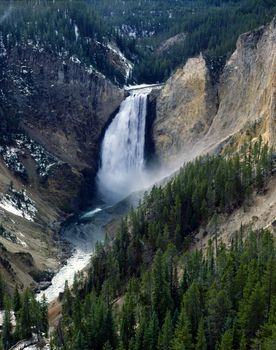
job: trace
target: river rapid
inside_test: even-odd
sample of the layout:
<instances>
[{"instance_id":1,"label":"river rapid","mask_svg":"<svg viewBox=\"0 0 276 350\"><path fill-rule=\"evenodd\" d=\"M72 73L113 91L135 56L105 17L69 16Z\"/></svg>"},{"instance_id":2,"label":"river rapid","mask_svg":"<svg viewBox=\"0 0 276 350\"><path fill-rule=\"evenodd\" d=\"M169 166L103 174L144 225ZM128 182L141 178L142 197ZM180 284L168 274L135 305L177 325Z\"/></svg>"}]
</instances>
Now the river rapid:
<instances>
[{"instance_id":1,"label":"river rapid","mask_svg":"<svg viewBox=\"0 0 276 350\"><path fill-rule=\"evenodd\" d=\"M70 243L73 249L72 254L65 264L54 276L49 287L45 290L38 293L37 298L40 301L44 294L48 302L55 300L64 290L66 280L71 287L75 275L79 271L83 270L89 263L98 241L103 241L105 237L105 226L112 220L118 219L121 216L126 214L131 206L136 206L143 192L141 189L146 188L147 176L144 162L145 140L145 131L147 107L147 98L154 85L143 85L141 86L134 86L128 89L129 96L123 101L117 114L107 129L101 147L101 158L100 167L96 179L98 190L98 197L100 205L92 208L86 212L79 215L69 222L64 223L61 232L61 237Z\"/></svg>"}]
</instances>

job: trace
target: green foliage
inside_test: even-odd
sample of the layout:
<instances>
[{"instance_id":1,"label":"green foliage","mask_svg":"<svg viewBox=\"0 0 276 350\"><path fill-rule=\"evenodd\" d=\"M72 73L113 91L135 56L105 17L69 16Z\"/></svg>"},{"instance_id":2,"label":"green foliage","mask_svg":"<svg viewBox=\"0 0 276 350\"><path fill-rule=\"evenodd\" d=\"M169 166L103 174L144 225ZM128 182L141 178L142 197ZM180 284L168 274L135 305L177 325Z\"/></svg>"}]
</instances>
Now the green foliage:
<instances>
[{"instance_id":1,"label":"green foliage","mask_svg":"<svg viewBox=\"0 0 276 350\"><path fill-rule=\"evenodd\" d=\"M73 291L66 288L63 303L63 315L62 332L56 335L56 343L60 349L68 349L73 344L80 344L84 347L98 349L104 348L137 350L186 349L246 349L251 344L262 344L268 348L274 344L275 338L276 285L275 242L269 231L248 232L249 238L244 242L244 227L240 229L229 250L216 240L219 229L217 217L219 213L229 213L247 202L254 191L263 191L271 175L271 152L260 138L256 143L245 146L240 154L235 154L226 158L205 156L187 164L174 179L162 188L154 187L144 198L136 210L131 210L127 218L123 219L118 232L113 241L99 244L93 257L87 282L75 281ZM199 251L182 253L188 247L193 231L212 220L215 229L214 240L210 241L205 256ZM261 188L257 179L257 168L260 166L263 179ZM206 201L207 207L201 204Z\"/></svg>"},{"instance_id":2,"label":"green foliage","mask_svg":"<svg viewBox=\"0 0 276 350\"><path fill-rule=\"evenodd\" d=\"M261 344L263 349L273 349L275 342L276 287L275 283L276 265L272 263L276 257L275 241L269 231L251 232L245 242L241 241L238 236L229 251L222 245L218 246L215 257L197 252L189 252L178 258L177 265L178 277L181 271L186 287L177 289L178 299L182 300L181 305L174 301L172 290L167 289L168 278L161 267L168 257L168 253L157 252L152 266L137 279L130 281L125 295L119 302L122 306L111 308L114 301L107 302L104 297L105 293L103 289L96 295L95 290L83 297L78 293L72 296L73 310L71 316L66 313L66 308L63 309L63 320L61 329L55 338L59 349L74 349L81 345L83 349L133 349L170 350L187 349L196 350L219 349L223 350L246 349L248 344ZM155 302L157 285L160 289L158 296L161 304ZM240 279L243 271L247 271L242 285ZM250 272L254 268L254 277ZM225 289L231 284L231 290ZM160 312L164 307L168 311ZM189 273L189 280L185 275Z\"/></svg>"},{"instance_id":3,"label":"green foliage","mask_svg":"<svg viewBox=\"0 0 276 350\"><path fill-rule=\"evenodd\" d=\"M196 350L207 350L207 344L204 327L204 321L202 317L199 323L196 340L195 349Z\"/></svg>"},{"instance_id":4,"label":"green foliage","mask_svg":"<svg viewBox=\"0 0 276 350\"><path fill-rule=\"evenodd\" d=\"M94 288L99 293L105 280L113 285L116 297L124 291L125 282L132 276L138 276L153 262L153 273L147 277L151 282L152 288L155 292L153 302L158 304L157 314L159 319L163 318L166 312L164 300L171 302L168 293L177 289L177 279L175 275L175 266L174 255L189 246L192 233L202 225L212 220L217 231L217 215L221 213L230 213L235 209L247 205L254 190L260 191L264 189L271 174L271 151L259 140L258 153L254 158L251 144L244 147L241 154L235 154L226 158L205 156L185 165L178 175L163 188L154 186L150 193L146 193L143 201L137 209L131 211L128 217L122 220L121 226L111 246L107 244L98 244L95 254L92 259L91 272L87 286L88 289ZM257 179L257 168L261 168L262 180L262 188ZM167 251L168 255L168 261L162 262L161 253ZM225 287L226 295L231 288L231 281L224 281L229 284ZM198 330L194 322L192 327L193 335ZM160 278L167 282L161 285L157 284ZM169 241L177 248L170 249ZM152 258L159 249L160 251L153 260ZM173 301L177 302L175 294L173 294ZM169 266L169 270L165 266Z\"/></svg>"},{"instance_id":5,"label":"green foliage","mask_svg":"<svg viewBox=\"0 0 276 350\"><path fill-rule=\"evenodd\" d=\"M88 65L92 65L111 80L120 84L125 84L125 77L110 64L105 44L109 41L115 42L124 54L135 63L133 77L134 81L153 83L165 80L178 66L183 64L188 58L203 52L209 60L211 69L216 77L224 64L226 57L233 52L238 37L241 33L254 29L260 25L268 23L272 18L276 10L275 1L271 0L166 0L142 0L138 2L134 0L72 0L68 1L64 0L49 1L45 0L18 0L13 2L9 15L1 25L0 31L3 35L3 43L8 49L19 43L31 43L59 53L67 52L71 55L76 55L80 60ZM178 34L186 34L185 38L176 41L166 49L162 49L162 43ZM0 15L7 11L7 1L0 3ZM76 36L75 28L80 35Z\"/></svg>"},{"instance_id":6,"label":"green foliage","mask_svg":"<svg viewBox=\"0 0 276 350\"><path fill-rule=\"evenodd\" d=\"M168 310L162 327L159 333L158 345L158 349L161 350L169 350L170 348L171 342L173 335L173 326L170 312Z\"/></svg>"},{"instance_id":7,"label":"green foliage","mask_svg":"<svg viewBox=\"0 0 276 350\"><path fill-rule=\"evenodd\" d=\"M34 293L27 289L20 295L17 288L14 293L12 299L0 273L0 287L2 295L1 297L3 301L0 310L4 310L4 316L2 330L0 340L0 349L6 350L11 348L16 343L20 340L30 338L34 332L39 335L48 334L48 306L44 298L41 304L35 298ZM12 323L12 317L15 317L16 326L14 330Z\"/></svg>"},{"instance_id":8,"label":"green foliage","mask_svg":"<svg viewBox=\"0 0 276 350\"><path fill-rule=\"evenodd\" d=\"M6 292L6 291L5 288L6 290L5 284L1 273L0 275L0 309L3 309L4 304L4 300Z\"/></svg>"},{"instance_id":9,"label":"green foliage","mask_svg":"<svg viewBox=\"0 0 276 350\"><path fill-rule=\"evenodd\" d=\"M11 312L9 307L10 306L6 304L5 309L3 324L2 335L1 333L4 349L9 349L13 343L12 327L11 320Z\"/></svg>"},{"instance_id":10,"label":"green foliage","mask_svg":"<svg viewBox=\"0 0 276 350\"><path fill-rule=\"evenodd\" d=\"M73 1L61 0L53 1L41 0L42 1L14 0L8 9L7 3L0 3L0 14L4 14L8 10L8 14L0 27L0 43L9 53L9 50L20 45L47 50L61 56L68 57L77 57L80 61L88 66L92 65L97 70L107 76L110 80L115 81L117 77L120 80L124 80L121 73L114 73L114 67L110 62L107 51L107 37L110 41L115 40L115 36L112 32L112 28L104 23L97 14L95 9L86 0L73 0ZM13 121L9 121L9 128L15 127L16 119L13 118Z\"/></svg>"},{"instance_id":11,"label":"green foliage","mask_svg":"<svg viewBox=\"0 0 276 350\"><path fill-rule=\"evenodd\" d=\"M107 0L93 0L92 3L106 20L117 28L118 33L130 36L135 36L135 40L130 46L137 62L133 74L138 81L152 83L166 79L176 67L182 64L190 57L197 55L201 52L207 56L215 78L222 67L227 56L233 52L238 36L242 33L246 32L270 21L275 13L276 9L275 1L253 0L169 0L141 0L138 5L136 0L116 0L111 2ZM185 39L177 40L165 50L160 50L163 42L180 33L186 33ZM121 47L124 52L123 41Z\"/></svg>"}]
</instances>

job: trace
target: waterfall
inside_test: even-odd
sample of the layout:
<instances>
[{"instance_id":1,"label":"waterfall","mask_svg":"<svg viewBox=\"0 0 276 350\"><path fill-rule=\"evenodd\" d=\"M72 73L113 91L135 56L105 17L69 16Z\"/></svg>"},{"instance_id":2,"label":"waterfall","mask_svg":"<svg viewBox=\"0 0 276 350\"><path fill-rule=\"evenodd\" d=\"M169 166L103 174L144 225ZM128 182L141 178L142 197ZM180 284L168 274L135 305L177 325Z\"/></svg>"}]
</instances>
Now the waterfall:
<instances>
[{"instance_id":1,"label":"waterfall","mask_svg":"<svg viewBox=\"0 0 276 350\"><path fill-rule=\"evenodd\" d=\"M147 97L151 90L149 87L137 90L131 90L129 95L122 103L119 111L106 131L102 144L101 151L101 162L97 177L99 192L109 199L117 200L142 187L142 183L144 167L145 125L146 127Z\"/></svg>"}]
</instances>

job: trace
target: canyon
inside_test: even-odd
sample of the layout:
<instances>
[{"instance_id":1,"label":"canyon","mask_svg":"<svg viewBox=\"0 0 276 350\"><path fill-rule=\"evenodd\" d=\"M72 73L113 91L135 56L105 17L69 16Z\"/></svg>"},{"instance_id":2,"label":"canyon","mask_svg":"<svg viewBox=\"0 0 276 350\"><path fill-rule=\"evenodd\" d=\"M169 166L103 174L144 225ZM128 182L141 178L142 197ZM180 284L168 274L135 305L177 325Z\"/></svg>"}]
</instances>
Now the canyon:
<instances>
[{"instance_id":1,"label":"canyon","mask_svg":"<svg viewBox=\"0 0 276 350\"><path fill-rule=\"evenodd\" d=\"M60 223L73 213L85 208L96 193L95 177L99 168L100 149L105 133L118 113L121 104L130 93L115 85L99 73L90 69L73 57L64 58L54 53L30 45L14 48L7 52L2 52L0 59L1 87L1 108L6 112L20 115L22 134L27 135L27 140L21 135L16 135L16 144L2 151L0 161L0 187L3 205L0 209L0 217L4 231L11 234L8 239L2 235L0 239L1 258L0 265L6 279L11 287L17 284L21 287L30 285L34 287L39 283L49 280L49 276L60 267L70 250L59 238ZM240 36L236 50L228 60L218 79L211 62L203 55L190 59L172 75L161 89L154 89L148 96L148 112L146 117L145 156L164 170L163 175L169 175L186 161L208 152L220 154L232 150L238 150L243 143L260 136L272 146L276 144L275 74L276 68L276 19L270 24ZM28 220L29 211L21 212L21 216L9 210L10 198L23 191L34 205L36 214ZM16 160L15 165L10 160L12 154ZM270 208L275 209L275 202ZM44 171L38 172L39 167Z\"/></svg>"}]
</instances>

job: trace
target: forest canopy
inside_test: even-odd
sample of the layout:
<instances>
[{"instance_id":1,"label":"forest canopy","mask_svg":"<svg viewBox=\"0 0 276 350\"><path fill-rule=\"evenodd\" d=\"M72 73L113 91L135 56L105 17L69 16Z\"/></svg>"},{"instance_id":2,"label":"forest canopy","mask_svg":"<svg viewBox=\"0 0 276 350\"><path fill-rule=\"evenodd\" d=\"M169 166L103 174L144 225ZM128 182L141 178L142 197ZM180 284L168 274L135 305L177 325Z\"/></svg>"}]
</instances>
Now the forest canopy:
<instances>
[{"instance_id":1,"label":"forest canopy","mask_svg":"<svg viewBox=\"0 0 276 350\"><path fill-rule=\"evenodd\" d=\"M87 65L91 65L114 81L114 73L104 53L105 44L113 40L122 51L135 65L132 77L133 81L151 83L164 81L178 66L184 64L187 59L202 52L212 60L214 69L220 69L228 56L233 52L237 38L242 33L269 22L276 13L276 5L274 0L209 0L205 1L199 0L190 1L186 0L140 0L139 2L132 0L125 1L121 0L73 0L69 1L59 0L19 0L15 1L2 1L0 5L0 30L4 44L8 47L30 40L37 45L42 45L57 52L67 52L71 55L75 55ZM176 38L180 34L184 34L167 46L162 46L169 38ZM122 81L122 77L117 77L117 81Z\"/></svg>"}]
</instances>

